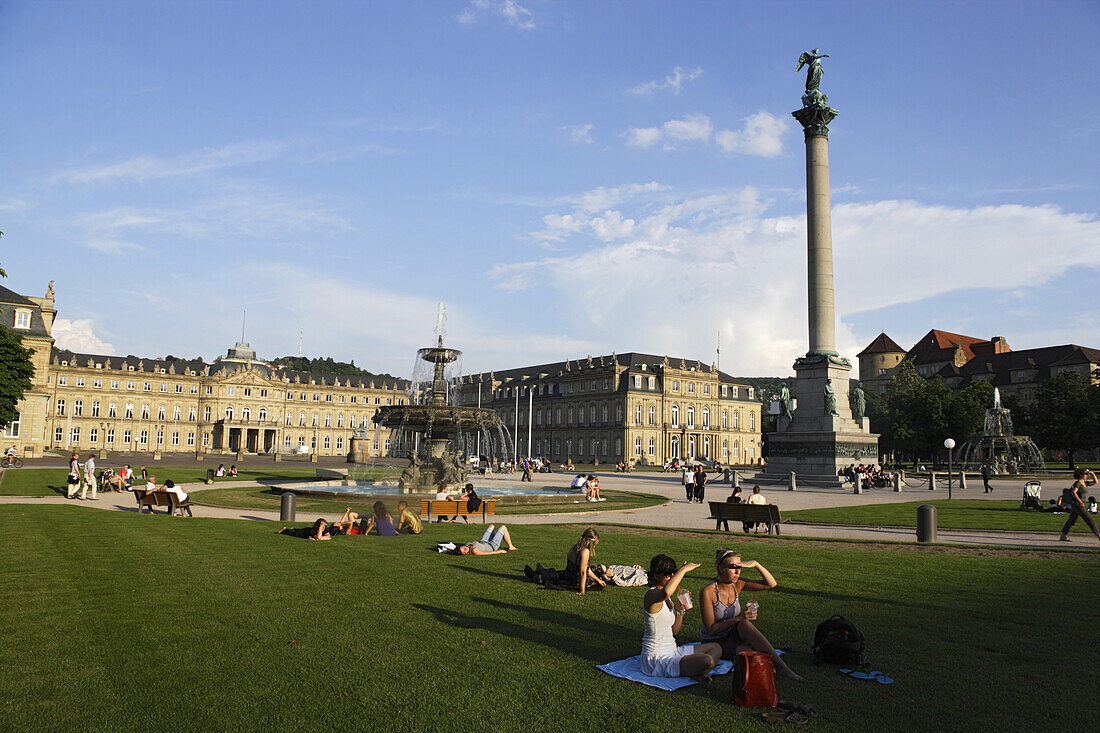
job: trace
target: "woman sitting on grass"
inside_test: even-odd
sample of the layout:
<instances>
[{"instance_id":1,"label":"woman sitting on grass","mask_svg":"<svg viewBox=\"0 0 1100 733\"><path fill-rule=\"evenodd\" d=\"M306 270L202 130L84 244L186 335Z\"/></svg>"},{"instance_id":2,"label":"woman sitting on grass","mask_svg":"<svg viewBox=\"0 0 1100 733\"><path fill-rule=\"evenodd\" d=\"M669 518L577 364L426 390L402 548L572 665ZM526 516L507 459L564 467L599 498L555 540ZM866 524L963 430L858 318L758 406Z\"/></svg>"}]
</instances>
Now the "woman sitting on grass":
<instances>
[{"instance_id":1,"label":"woman sitting on grass","mask_svg":"<svg viewBox=\"0 0 1100 733\"><path fill-rule=\"evenodd\" d=\"M392 517L388 512L383 502L377 500L373 505L373 512L368 520L366 529L363 534L369 534L372 528L376 531L379 536L397 536L397 532L394 525Z\"/></svg>"},{"instance_id":2,"label":"woman sitting on grass","mask_svg":"<svg viewBox=\"0 0 1100 733\"><path fill-rule=\"evenodd\" d=\"M503 554L507 551L499 548L502 542L506 544L507 550L518 550L512 543L509 532L506 526L502 525L494 530L494 525L489 525L484 532L481 540L464 544L455 548L452 553L458 555L473 555L477 556Z\"/></svg>"},{"instance_id":3,"label":"woman sitting on grass","mask_svg":"<svg viewBox=\"0 0 1100 733\"><path fill-rule=\"evenodd\" d=\"M587 528L582 534L580 538L568 552L565 571L559 571L539 565L537 570L533 570L527 565L524 570L528 578L537 583L541 583L552 589L567 589L577 591L578 595L584 595L591 582L597 590L606 586L606 582L597 572L598 566L591 562L595 557L595 548L599 541L598 532L593 528Z\"/></svg>"},{"instance_id":4,"label":"woman sitting on grass","mask_svg":"<svg viewBox=\"0 0 1100 733\"><path fill-rule=\"evenodd\" d=\"M700 595L700 607L702 619L701 639L705 642L713 642L720 645L722 659L735 660L739 651L756 651L769 653L777 671L793 679L803 679L788 667L768 641L753 623L757 616L755 607L746 610L742 606L740 598L742 591L747 590L755 592L768 590L777 587L777 581L767 569L756 561L742 561L740 554L732 550L719 548L716 552L715 564L717 572L717 580L703 588ZM744 568L756 568L760 573L764 581L742 580L741 573Z\"/></svg>"},{"instance_id":5,"label":"woman sitting on grass","mask_svg":"<svg viewBox=\"0 0 1100 733\"><path fill-rule=\"evenodd\" d=\"M721 646L713 643L677 646L674 634L680 630L684 613L688 610L678 599L675 607L672 600L684 576L699 565L695 563L686 563L677 570L676 563L671 557L662 554L653 557L650 564L649 579L652 586L643 597L644 627L640 668L643 673L653 677L690 677L698 681L710 681L709 673L721 658Z\"/></svg>"},{"instance_id":6,"label":"woman sitting on grass","mask_svg":"<svg viewBox=\"0 0 1100 733\"><path fill-rule=\"evenodd\" d=\"M276 533L278 534L301 538L306 538L312 540L330 540L331 536L327 531L327 521L322 518L318 518L311 527L295 528L284 527Z\"/></svg>"}]
</instances>

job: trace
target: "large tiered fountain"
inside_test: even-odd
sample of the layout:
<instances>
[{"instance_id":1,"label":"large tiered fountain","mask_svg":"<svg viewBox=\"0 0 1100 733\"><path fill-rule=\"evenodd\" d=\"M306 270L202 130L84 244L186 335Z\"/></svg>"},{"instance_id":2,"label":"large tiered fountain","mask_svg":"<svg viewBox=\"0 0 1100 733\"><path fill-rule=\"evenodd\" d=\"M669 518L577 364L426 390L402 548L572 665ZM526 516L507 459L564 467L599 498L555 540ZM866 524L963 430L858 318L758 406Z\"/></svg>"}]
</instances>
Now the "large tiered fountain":
<instances>
[{"instance_id":1,"label":"large tiered fountain","mask_svg":"<svg viewBox=\"0 0 1100 733\"><path fill-rule=\"evenodd\" d=\"M491 457L505 454L508 439L499 416L492 409L448 404L448 386L457 382L457 375L447 376L446 369L460 358L462 351L443 347L443 326L444 310L441 302L436 346L417 350L418 363L425 362L433 366L430 380L417 380L414 372L410 393L410 405L382 406L372 419L379 427L391 429L402 446L412 445L406 454L410 462L398 481L403 492L432 492L441 483L453 488L463 483L467 476L465 453L471 449L478 437L484 437L485 452Z\"/></svg>"},{"instance_id":2,"label":"large tiered fountain","mask_svg":"<svg viewBox=\"0 0 1100 733\"><path fill-rule=\"evenodd\" d=\"M993 408L987 409L982 435L968 440L960 449L964 470L978 470L983 463L989 465L995 474L1027 474L1045 471L1045 466L1041 453L1030 437L1014 434L1010 410L1002 407L999 390L995 388Z\"/></svg>"}]
</instances>

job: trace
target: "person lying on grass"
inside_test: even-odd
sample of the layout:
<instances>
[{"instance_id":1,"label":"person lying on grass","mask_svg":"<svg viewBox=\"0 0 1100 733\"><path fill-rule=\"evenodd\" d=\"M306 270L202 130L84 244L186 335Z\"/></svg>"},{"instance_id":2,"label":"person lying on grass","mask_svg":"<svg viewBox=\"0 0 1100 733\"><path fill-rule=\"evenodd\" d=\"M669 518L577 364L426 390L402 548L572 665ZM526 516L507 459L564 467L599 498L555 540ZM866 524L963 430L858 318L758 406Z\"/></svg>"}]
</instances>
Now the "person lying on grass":
<instances>
[{"instance_id":1,"label":"person lying on grass","mask_svg":"<svg viewBox=\"0 0 1100 733\"><path fill-rule=\"evenodd\" d=\"M788 667L769 642L754 624L757 614L755 606L746 609L741 602L741 593L746 590L756 592L769 590L777 587L777 581L767 569L756 561L744 561L736 551L720 548L716 552L715 564L717 575L715 582L705 585L700 594L700 608L702 620L701 641L717 643L721 649L721 658L734 661L740 651L753 651L764 652L771 656L775 670L795 680L803 679ZM746 580L741 577L742 570L747 569L757 569L764 580Z\"/></svg>"},{"instance_id":2,"label":"person lying on grass","mask_svg":"<svg viewBox=\"0 0 1100 733\"><path fill-rule=\"evenodd\" d=\"M503 554L507 551L499 548L503 541L507 549L513 551L518 549L512 542L507 528L504 524L494 530L494 525L490 524L485 530L481 540L464 544L455 548L452 553L458 555L473 555L477 556Z\"/></svg>"},{"instance_id":3,"label":"person lying on grass","mask_svg":"<svg viewBox=\"0 0 1100 733\"><path fill-rule=\"evenodd\" d=\"M419 515L409 510L407 501L401 500L397 505L399 515L396 529L399 533L404 530L410 534L420 534L423 530L422 521Z\"/></svg>"},{"instance_id":4,"label":"person lying on grass","mask_svg":"<svg viewBox=\"0 0 1100 733\"><path fill-rule=\"evenodd\" d=\"M684 614L689 609L679 597L674 605L672 599L686 573L699 567L696 563L686 563L677 570L675 559L660 553L651 560L649 574L651 586L643 598L643 636L640 668L645 675L656 677L689 677L697 681L710 682L709 673L721 658L721 645L706 642L696 645L677 646L674 634L680 630Z\"/></svg>"},{"instance_id":5,"label":"person lying on grass","mask_svg":"<svg viewBox=\"0 0 1100 733\"><path fill-rule=\"evenodd\" d=\"M351 510L351 507L347 507L340 520L329 525L329 532L332 536L345 535L351 536L360 534L359 515Z\"/></svg>"},{"instance_id":6,"label":"person lying on grass","mask_svg":"<svg viewBox=\"0 0 1100 733\"><path fill-rule=\"evenodd\" d=\"M322 518L318 518L311 527L293 528L284 527L276 533L278 534L301 538L306 538L312 540L330 540L331 536L327 531L327 521Z\"/></svg>"},{"instance_id":7,"label":"person lying on grass","mask_svg":"<svg viewBox=\"0 0 1100 733\"><path fill-rule=\"evenodd\" d=\"M367 527L364 533L368 534L373 528L379 536L386 536L388 537L397 536L392 517L388 512L383 501L376 501L373 505L373 513L367 521Z\"/></svg>"}]
</instances>

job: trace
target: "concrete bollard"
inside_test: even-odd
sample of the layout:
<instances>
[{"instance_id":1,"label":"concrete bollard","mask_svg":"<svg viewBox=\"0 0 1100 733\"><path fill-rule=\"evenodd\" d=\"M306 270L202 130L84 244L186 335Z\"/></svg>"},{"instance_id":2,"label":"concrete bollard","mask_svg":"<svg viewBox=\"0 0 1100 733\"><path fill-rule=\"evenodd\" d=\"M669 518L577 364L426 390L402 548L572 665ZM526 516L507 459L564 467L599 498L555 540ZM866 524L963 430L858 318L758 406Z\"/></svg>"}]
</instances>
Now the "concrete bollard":
<instances>
[{"instance_id":1,"label":"concrete bollard","mask_svg":"<svg viewBox=\"0 0 1100 733\"><path fill-rule=\"evenodd\" d=\"M295 521L296 507L296 495L292 492L284 492L281 497L280 521L287 522L291 522Z\"/></svg>"},{"instance_id":2,"label":"concrete bollard","mask_svg":"<svg viewBox=\"0 0 1100 733\"><path fill-rule=\"evenodd\" d=\"M928 490L935 490L936 474L933 472L929 474L928 485Z\"/></svg>"},{"instance_id":3,"label":"concrete bollard","mask_svg":"<svg viewBox=\"0 0 1100 733\"><path fill-rule=\"evenodd\" d=\"M856 472L853 484L854 484L853 493L856 494L863 494L862 479L862 474Z\"/></svg>"},{"instance_id":4,"label":"concrete bollard","mask_svg":"<svg viewBox=\"0 0 1100 733\"><path fill-rule=\"evenodd\" d=\"M922 543L933 542L937 541L936 512L936 507L930 504L923 504L917 507L917 541Z\"/></svg>"},{"instance_id":5,"label":"concrete bollard","mask_svg":"<svg viewBox=\"0 0 1100 733\"><path fill-rule=\"evenodd\" d=\"M967 489L967 481L965 472L960 471L958 475L959 477L959 489Z\"/></svg>"},{"instance_id":6,"label":"concrete bollard","mask_svg":"<svg viewBox=\"0 0 1100 733\"><path fill-rule=\"evenodd\" d=\"M901 474L897 473L894 477L893 482L893 490L896 492L902 492L902 482L903 478Z\"/></svg>"},{"instance_id":7,"label":"concrete bollard","mask_svg":"<svg viewBox=\"0 0 1100 733\"><path fill-rule=\"evenodd\" d=\"M789 482L788 487L789 491L797 491L796 472L790 472L789 477Z\"/></svg>"},{"instance_id":8,"label":"concrete bollard","mask_svg":"<svg viewBox=\"0 0 1100 733\"><path fill-rule=\"evenodd\" d=\"M735 488L741 488L740 476L738 471L734 470L732 473L732 486Z\"/></svg>"}]
</instances>

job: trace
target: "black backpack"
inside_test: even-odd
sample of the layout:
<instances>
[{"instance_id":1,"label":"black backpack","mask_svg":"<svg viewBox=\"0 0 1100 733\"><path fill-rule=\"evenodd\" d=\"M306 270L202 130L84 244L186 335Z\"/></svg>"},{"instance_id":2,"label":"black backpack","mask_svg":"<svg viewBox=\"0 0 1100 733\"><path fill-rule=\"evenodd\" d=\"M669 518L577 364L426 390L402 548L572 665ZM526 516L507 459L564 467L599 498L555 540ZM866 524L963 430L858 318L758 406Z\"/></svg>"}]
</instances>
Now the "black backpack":
<instances>
[{"instance_id":1,"label":"black backpack","mask_svg":"<svg viewBox=\"0 0 1100 733\"><path fill-rule=\"evenodd\" d=\"M865 646L865 636L846 617L835 615L817 625L812 648L815 664L823 663L859 666L863 664L863 654Z\"/></svg>"}]
</instances>

